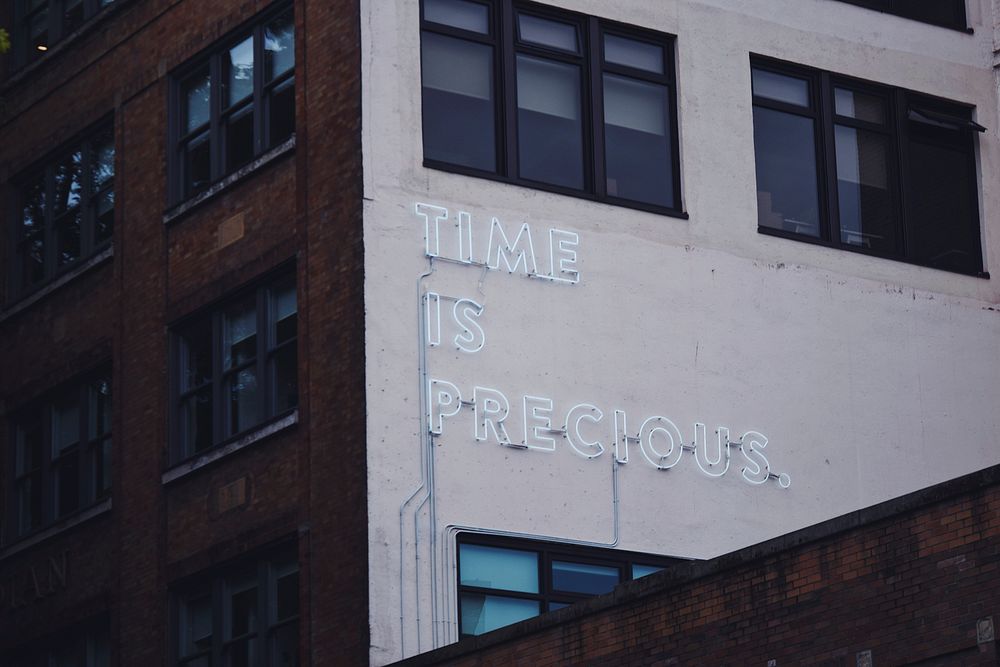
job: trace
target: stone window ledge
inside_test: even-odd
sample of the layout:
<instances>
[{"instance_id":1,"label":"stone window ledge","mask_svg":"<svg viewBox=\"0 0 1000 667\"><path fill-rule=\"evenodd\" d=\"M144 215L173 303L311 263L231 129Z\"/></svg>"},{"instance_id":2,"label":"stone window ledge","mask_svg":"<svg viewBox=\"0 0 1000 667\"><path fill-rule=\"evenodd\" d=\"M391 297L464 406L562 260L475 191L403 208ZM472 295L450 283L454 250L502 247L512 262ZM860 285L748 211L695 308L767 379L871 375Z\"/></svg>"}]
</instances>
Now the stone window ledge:
<instances>
[{"instance_id":1,"label":"stone window ledge","mask_svg":"<svg viewBox=\"0 0 1000 667\"><path fill-rule=\"evenodd\" d=\"M34 291L15 301L0 311L0 323L27 309L47 296L75 279L81 275L102 264L114 255L114 247L109 245L106 249L99 252L69 271L59 276L36 291Z\"/></svg>"},{"instance_id":2,"label":"stone window ledge","mask_svg":"<svg viewBox=\"0 0 1000 667\"><path fill-rule=\"evenodd\" d=\"M0 550L0 561L37 545L76 526L108 512L112 509L112 499L109 497L93 505L38 532L32 534Z\"/></svg>"}]
</instances>

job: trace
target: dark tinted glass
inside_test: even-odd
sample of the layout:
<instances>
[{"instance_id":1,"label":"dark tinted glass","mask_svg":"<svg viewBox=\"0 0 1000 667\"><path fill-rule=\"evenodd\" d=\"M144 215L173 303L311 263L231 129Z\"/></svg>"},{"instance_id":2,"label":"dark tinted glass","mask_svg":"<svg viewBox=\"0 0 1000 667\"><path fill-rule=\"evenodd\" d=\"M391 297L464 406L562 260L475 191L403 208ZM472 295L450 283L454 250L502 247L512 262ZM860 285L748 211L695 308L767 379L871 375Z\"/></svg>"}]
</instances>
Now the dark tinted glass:
<instances>
[{"instance_id":1,"label":"dark tinted glass","mask_svg":"<svg viewBox=\"0 0 1000 667\"><path fill-rule=\"evenodd\" d=\"M234 170L246 164L252 160L254 155L254 121L253 105L248 105L233 114L228 118L226 136L226 158L227 170Z\"/></svg>"},{"instance_id":2,"label":"dark tinted glass","mask_svg":"<svg viewBox=\"0 0 1000 667\"><path fill-rule=\"evenodd\" d=\"M182 126L182 135L190 132L209 122L210 82L208 67L186 80L182 85L182 95L184 114Z\"/></svg>"},{"instance_id":3,"label":"dark tinted glass","mask_svg":"<svg viewBox=\"0 0 1000 667\"><path fill-rule=\"evenodd\" d=\"M207 187L211 180L211 166L209 134L207 132L189 141L184 150L184 177L185 193L189 195L200 191Z\"/></svg>"},{"instance_id":4,"label":"dark tinted glass","mask_svg":"<svg viewBox=\"0 0 1000 667\"><path fill-rule=\"evenodd\" d=\"M63 35L71 33L83 23L84 19L84 0L65 0L64 8L62 29Z\"/></svg>"},{"instance_id":5,"label":"dark tinted glass","mask_svg":"<svg viewBox=\"0 0 1000 667\"><path fill-rule=\"evenodd\" d=\"M258 390L258 381L256 369L252 366L236 372L228 378L228 386L230 418L228 434L240 433L260 422Z\"/></svg>"},{"instance_id":6,"label":"dark tinted glass","mask_svg":"<svg viewBox=\"0 0 1000 667\"><path fill-rule=\"evenodd\" d=\"M213 443L212 420L212 397L211 384L183 400L181 405L182 415L182 426L186 448L185 453L189 455L202 451L211 447Z\"/></svg>"},{"instance_id":7,"label":"dark tinted glass","mask_svg":"<svg viewBox=\"0 0 1000 667\"><path fill-rule=\"evenodd\" d=\"M909 122L910 142L908 147L910 186L906 191L908 199L906 209L912 234L908 242L914 260L935 267L960 272L973 273L981 270L978 217L973 194L975 176L972 162L969 132L933 127L917 122Z\"/></svg>"},{"instance_id":8,"label":"dark tinted glass","mask_svg":"<svg viewBox=\"0 0 1000 667\"><path fill-rule=\"evenodd\" d=\"M494 52L490 46L425 32L422 39L423 113L424 158L489 171L496 171L496 139L494 109Z\"/></svg>"},{"instance_id":9,"label":"dark tinted glass","mask_svg":"<svg viewBox=\"0 0 1000 667\"><path fill-rule=\"evenodd\" d=\"M814 121L809 118L760 107L753 107L758 210L758 222L760 226L816 237L820 236L819 205Z\"/></svg>"},{"instance_id":10,"label":"dark tinted glass","mask_svg":"<svg viewBox=\"0 0 1000 667\"><path fill-rule=\"evenodd\" d=\"M56 462L56 504L57 516L63 516L79 508L80 495L79 476L79 450L75 450L68 453L62 454Z\"/></svg>"},{"instance_id":11,"label":"dark tinted glass","mask_svg":"<svg viewBox=\"0 0 1000 667\"><path fill-rule=\"evenodd\" d=\"M604 38L604 60L609 63L622 65L659 74L664 74L664 51L662 46L623 37L617 35L607 34Z\"/></svg>"},{"instance_id":12,"label":"dark tinted glass","mask_svg":"<svg viewBox=\"0 0 1000 667\"><path fill-rule=\"evenodd\" d=\"M584 189L582 120L580 70L578 66L518 54L517 60L518 140L519 176L526 179L574 189Z\"/></svg>"},{"instance_id":13,"label":"dark tinted glass","mask_svg":"<svg viewBox=\"0 0 1000 667\"><path fill-rule=\"evenodd\" d=\"M521 13L518 17L518 26L521 41L575 53L579 52L577 29L575 25L560 21L556 21Z\"/></svg>"},{"instance_id":14,"label":"dark tinted glass","mask_svg":"<svg viewBox=\"0 0 1000 667\"><path fill-rule=\"evenodd\" d=\"M424 0L423 6L425 20L483 34L489 33L489 10L487 6L470 0Z\"/></svg>"},{"instance_id":15,"label":"dark tinted glass","mask_svg":"<svg viewBox=\"0 0 1000 667\"><path fill-rule=\"evenodd\" d=\"M273 147L283 142L293 134L295 127L295 96L294 79L287 79L278 85L272 90L268 99L269 108L268 119L269 126L268 147Z\"/></svg>"},{"instance_id":16,"label":"dark tinted glass","mask_svg":"<svg viewBox=\"0 0 1000 667\"><path fill-rule=\"evenodd\" d=\"M298 667L299 663L298 654L298 623L293 623L282 626L272 634L271 660L270 665L277 667Z\"/></svg>"},{"instance_id":17,"label":"dark tinted glass","mask_svg":"<svg viewBox=\"0 0 1000 667\"><path fill-rule=\"evenodd\" d=\"M540 605L539 601L478 594L462 593L461 598L461 636L467 636L478 635L538 615L540 611Z\"/></svg>"},{"instance_id":18,"label":"dark tinted glass","mask_svg":"<svg viewBox=\"0 0 1000 667\"><path fill-rule=\"evenodd\" d=\"M891 158L889 141L885 135L842 126L835 126L838 198L840 217L841 243L884 252L895 252L897 245L897 236L891 196L889 162Z\"/></svg>"},{"instance_id":19,"label":"dark tinted glass","mask_svg":"<svg viewBox=\"0 0 1000 667\"><path fill-rule=\"evenodd\" d=\"M604 80L605 148L608 195L668 207L675 206L671 158L671 145L668 114L668 90L663 86L614 75L606 74Z\"/></svg>"},{"instance_id":20,"label":"dark tinted glass","mask_svg":"<svg viewBox=\"0 0 1000 667\"><path fill-rule=\"evenodd\" d=\"M923 21L961 28L965 28L965 0L894 0L894 11L908 17Z\"/></svg>"},{"instance_id":21,"label":"dark tinted glass","mask_svg":"<svg viewBox=\"0 0 1000 667\"><path fill-rule=\"evenodd\" d=\"M75 262L81 255L81 212L77 209L65 215L56 222L57 262L60 267Z\"/></svg>"},{"instance_id":22,"label":"dark tinted glass","mask_svg":"<svg viewBox=\"0 0 1000 667\"><path fill-rule=\"evenodd\" d=\"M620 574L618 568L614 567L564 561L552 561L552 585L555 590L596 595L611 591L620 582Z\"/></svg>"}]
</instances>

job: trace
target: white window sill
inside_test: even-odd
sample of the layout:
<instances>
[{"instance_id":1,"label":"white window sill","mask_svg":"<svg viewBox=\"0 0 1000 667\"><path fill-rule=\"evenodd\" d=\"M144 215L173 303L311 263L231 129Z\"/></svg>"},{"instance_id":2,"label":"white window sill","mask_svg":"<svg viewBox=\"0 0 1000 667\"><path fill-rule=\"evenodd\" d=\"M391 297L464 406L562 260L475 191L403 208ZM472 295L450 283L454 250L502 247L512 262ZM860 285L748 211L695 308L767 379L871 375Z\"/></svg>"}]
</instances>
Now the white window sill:
<instances>
[{"instance_id":1,"label":"white window sill","mask_svg":"<svg viewBox=\"0 0 1000 667\"><path fill-rule=\"evenodd\" d=\"M112 507L112 500L110 497L63 520L12 544L0 550L0 561L30 548L54 536L62 533L78 525L110 511Z\"/></svg>"},{"instance_id":2,"label":"white window sill","mask_svg":"<svg viewBox=\"0 0 1000 667\"><path fill-rule=\"evenodd\" d=\"M190 474L220 459L228 456L257 442L294 426L298 421L298 410L295 411L277 420L264 425L233 441L208 451L201 455L181 463L165 471L161 478L162 484L166 485Z\"/></svg>"}]
</instances>

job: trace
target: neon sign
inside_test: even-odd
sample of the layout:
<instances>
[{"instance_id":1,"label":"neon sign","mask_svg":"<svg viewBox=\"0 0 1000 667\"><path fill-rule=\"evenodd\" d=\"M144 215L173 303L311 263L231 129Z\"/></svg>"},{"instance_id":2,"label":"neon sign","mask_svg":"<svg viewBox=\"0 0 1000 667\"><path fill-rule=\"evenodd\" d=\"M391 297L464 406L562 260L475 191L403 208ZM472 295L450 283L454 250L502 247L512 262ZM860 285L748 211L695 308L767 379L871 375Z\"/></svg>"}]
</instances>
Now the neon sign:
<instances>
[{"instance_id":1,"label":"neon sign","mask_svg":"<svg viewBox=\"0 0 1000 667\"><path fill-rule=\"evenodd\" d=\"M739 438L731 439L729 427L719 426L709 438L706 423L694 421L687 442L680 427L666 415L649 415L630 431L628 412L617 408L608 420L603 409L592 403L577 403L557 413L554 399L525 393L517 403L523 428L519 441L512 440L506 424L512 412L512 403L500 389L474 384L468 400L454 382L427 376L427 425L431 437L443 435L445 426L467 408L473 412L472 440L519 449L553 453L562 439L572 452L586 459L599 459L610 449L617 465L630 463L630 444L640 452L642 461L659 470L670 471L681 465L686 451L693 455L693 465L709 478L723 478L737 458L740 478L748 484L761 485L774 480L782 489L791 487L789 474L774 472L764 452L770 440L761 432L747 429ZM477 256L472 215L462 210L452 217L446 207L420 203L415 206L416 215L424 221L425 256L431 261L445 261L572 285L581 282L577 264L580 235L553 227L548 230L547 266L539 266L534 234L528 222L523 222L513 235L497 217L491 217L486 234L485 253ZM434 349L443 345L442 312L450 312L451 323L459 330L450 341L458 350L471 355L480 352L486 344L486 333L481 320L486 306L473 299L425 291L421 308L423 335L426 346ZM564 416L556 427L553 421L556 414ZM452 302L450 310L441 302Z\"/></svg>"}]
</instances>

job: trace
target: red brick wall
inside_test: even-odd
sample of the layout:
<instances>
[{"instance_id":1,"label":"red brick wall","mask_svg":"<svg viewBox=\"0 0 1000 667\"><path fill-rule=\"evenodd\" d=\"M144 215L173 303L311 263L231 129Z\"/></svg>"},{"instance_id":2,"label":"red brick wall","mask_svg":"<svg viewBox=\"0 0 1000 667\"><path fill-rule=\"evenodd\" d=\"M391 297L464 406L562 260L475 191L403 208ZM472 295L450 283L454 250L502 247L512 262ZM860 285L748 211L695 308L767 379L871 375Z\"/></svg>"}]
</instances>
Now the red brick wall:
<instances>
[{"instance_id":1,"label":"red brick wall","mask_svg":"<svg viewBox=\"0 0 1000 667\"><path fill-rule=\"evenodd\" d=\"M994 641L977 642L977 621L991 617L1000 624L1000 466L878 507L865 510L711 561L695 563L622 585L614 593L399 663L403 665L663 665L822 665L826 666L885 665L1000 665ZM870 650L871 664L863 661Z\"/></svg>"},{"instance_id":2,"label":"red brick wall","mask_svg":"<svg viewBox=\"0 0 1000 667\"><path fill-rule=\"evenodd\" d=\"M304 664L365 664L368 653L361 158L360 151L360 36L358 0L296 0L296 141L293 149L192 210L164 224L167 201L167 101L169 73L272 4L263 0L119 0L112 11L81 37L58 47L30 70L8 76L0 110L0 184L98 119L113 113L117 133L115 257L17 313L0 312L0 417L93 364L112 359L114 371L114 478L112 511L11 557L0 556L0 579L21 576L26 567L66 548L72 554L67 588L9 612L0 605L0 665L7 650L98 613L110 613L116 665L166 665L169 637L168 591L180 580L285 539L298 542L301 571L300 633ZM168 333L171 323L204 307L281 264L295 266L299 300L299 421L296 425L165 485L160 478L168 467ZM245 484L246 501L223 512L217 507L219 489L239 479ZM13 188L0 185L0 208L6 232L11 221ZM0 423L0 452L5 466L11 446L6 421ZM10 493L0 475L0 507ZM0 234L0 250L6 252L7 233Z\"/></svg>"}]
</instances>

